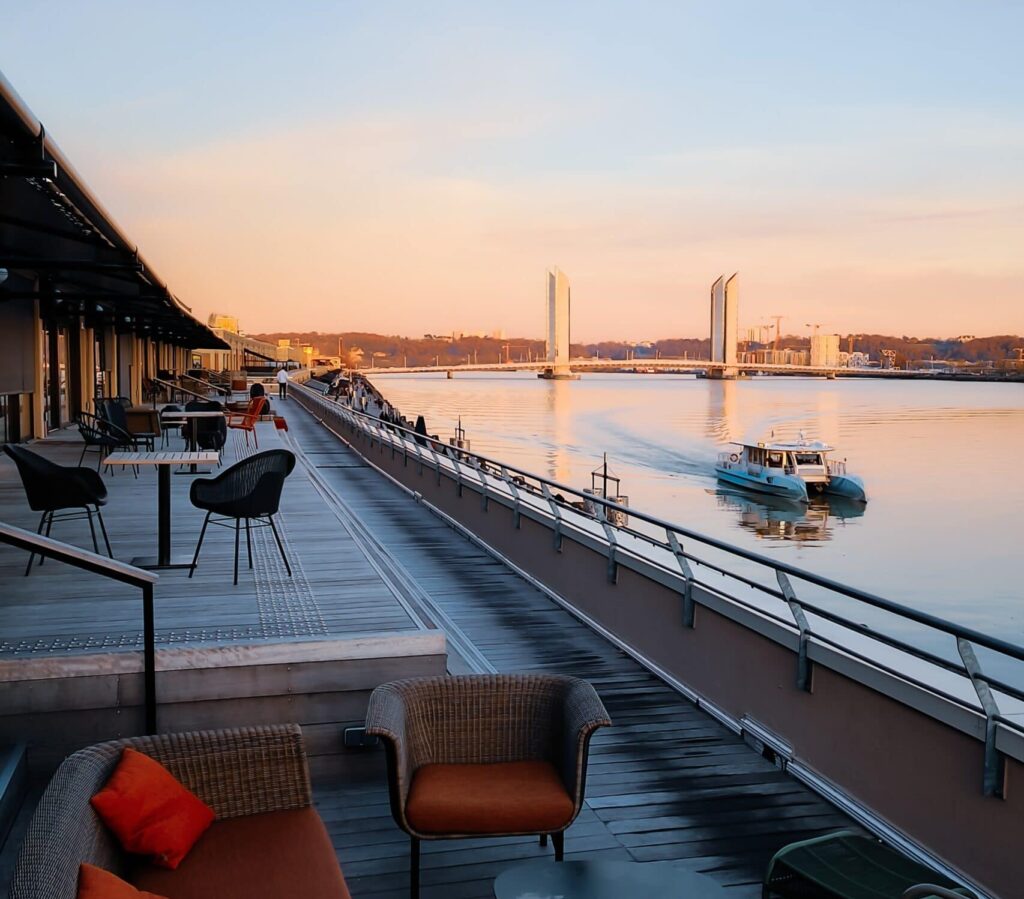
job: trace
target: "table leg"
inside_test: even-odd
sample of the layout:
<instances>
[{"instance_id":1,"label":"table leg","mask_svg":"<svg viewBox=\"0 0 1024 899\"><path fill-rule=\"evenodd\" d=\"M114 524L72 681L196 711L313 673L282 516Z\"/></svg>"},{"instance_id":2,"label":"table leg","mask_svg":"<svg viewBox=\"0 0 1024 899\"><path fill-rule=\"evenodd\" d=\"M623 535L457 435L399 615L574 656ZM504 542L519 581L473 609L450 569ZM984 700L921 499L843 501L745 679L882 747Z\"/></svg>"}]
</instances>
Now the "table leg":
<instances>
[{"instance_id":1,"label":"table leg","mask_svg":"<svg viewBox=\"0 0 1024 899\"><path fill-rule=\"evenodd\" d=\"M158 565L162 567L170 564L171 546L171 506L170 483L170 465L158 465Z\"/></svg>"}]
</instances>

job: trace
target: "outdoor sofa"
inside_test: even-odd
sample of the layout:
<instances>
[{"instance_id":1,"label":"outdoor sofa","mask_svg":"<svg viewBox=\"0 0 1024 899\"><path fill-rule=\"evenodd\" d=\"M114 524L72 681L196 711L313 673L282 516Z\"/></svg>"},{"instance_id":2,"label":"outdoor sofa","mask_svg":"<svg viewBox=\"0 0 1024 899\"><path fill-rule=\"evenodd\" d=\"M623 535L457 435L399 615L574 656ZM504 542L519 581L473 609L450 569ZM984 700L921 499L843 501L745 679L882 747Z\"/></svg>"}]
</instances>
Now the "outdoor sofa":
<instances>
[{"instance_id":1,"label":"outdoor sofa","mask_svg":"<svg viewBox=\"0 0 1024 899\"><path fill-rule=\"evenodd\" d=\"M78 751L64 761L45 790L31 822L12 878L10 899L75 899L80 864L84 862L117 874L141 890L172 899L279 899L285 895L310 899L351 899L330 839L312 803L311 787L301 731L297 725L277 725L132 738L99 744ZM175 871L158 867L127 855L93 810L90 800L106 783L127 746L155 759L213 810L216 818Z\"/></svg>"}]
</instances>

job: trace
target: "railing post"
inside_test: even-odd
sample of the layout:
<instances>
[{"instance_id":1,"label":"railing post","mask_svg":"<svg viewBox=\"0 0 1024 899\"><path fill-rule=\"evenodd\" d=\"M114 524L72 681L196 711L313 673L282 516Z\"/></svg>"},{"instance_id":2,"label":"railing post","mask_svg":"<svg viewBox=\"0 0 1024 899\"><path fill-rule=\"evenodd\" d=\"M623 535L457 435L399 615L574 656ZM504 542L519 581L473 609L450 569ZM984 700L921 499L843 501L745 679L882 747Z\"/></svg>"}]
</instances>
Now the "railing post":
<instances>
[{"instance_id":1,"label":"railing post","mask_svg":"<svg viewBox=\"0 0 1024 899\"><path fill-rule=\"evenodd\" d=\"M557 552L561 552L562 548L562 517L561 512L548 486L547 482L541 482L542 493L547 500L554 516L553 543L554 548Z\"/></svg>"},{"instance_id":2,"label":"railing post","mask_svg":"<svg viewBox=\"0 0 1024 899\"><path fill-rule=\"evenodd\" d=\"M471 462L477 473L481 483L481 511L486 513L489 508L489 486L484 472L477 457L471 455Z\"/></svg>"},{"instance_id":3,"label":"railing post","mask_svg":"<svg viewBox=\"0 0 1024 899\"><path fill-rule=\"evenodd\" d=\"M514 480L504 465L500 469L502 481L507 484L514 500L513 509L513 523L516 530L520 529L521 525L521 513L520 508L521 504L521 500L519 492Z\"/></svg>"},{"instance_id":4,"label":"railing post","mask_svg":"<svg viewBox=\"0 0 1024 899\"><path fill-rule=\"evenodd\" d=\"M957 649L986 717L983 775L983 793L987 796L1002 796L1004 761L995 744L996 728L996 718L999 714L998 706L985 679L971 642L962 637L957 637Z\"/></svg>"},{"instance_id":5,"label":"railing post","mask_svg":"<svg viewBox=\"0 0 1024 899\"><path fill-rule=\"evenodd\" d=\"M614 529L607 520L607 515L608 507L602 505L598 505L598 514L602 516L600 520L608 542L607 563L607 581L612 584L617 584L617 574L618 570L617 555L618 539Z\"/></svg>"},{"instance_id":6,"label":"railing post","mask_svg":"<svg viewBox=\"0 0 1024 899\"><path fill-rule=\"evenodd\" d=\"M157 733L156 720L155 664L155 636L153 590L152 584L146 584L142 586L143 596L144 650L144 698L146 734L153 734Z\"/></svg>"},{"instance_id":7,"label":"railing post","mask_svg":"<svg viewBox=\"0 0 1024 899\"><path fill-rule=\"evenodd\" d=\"M694 577L690 564L686 558L677 536L673 531L666 529L666 533L670 548L679 566L684 577L683 606L683 626L689 628L694 628L695 611L692 593Z\"/></svg>"},{"instance_id":8,"label":"railing post","mask_svg":"<svg viewBox=\"0 0 1024 899\"><path fill-rule=\"evenodd\" d=\"M797 671L797 688L807 692L811 692L811 668L807 650L808 637L810 633L810 627L805 614L797 598L787 575L782 571L776 570L777 581L796 622L799 632L798 662Z\"/></svg>"}]
</instances>

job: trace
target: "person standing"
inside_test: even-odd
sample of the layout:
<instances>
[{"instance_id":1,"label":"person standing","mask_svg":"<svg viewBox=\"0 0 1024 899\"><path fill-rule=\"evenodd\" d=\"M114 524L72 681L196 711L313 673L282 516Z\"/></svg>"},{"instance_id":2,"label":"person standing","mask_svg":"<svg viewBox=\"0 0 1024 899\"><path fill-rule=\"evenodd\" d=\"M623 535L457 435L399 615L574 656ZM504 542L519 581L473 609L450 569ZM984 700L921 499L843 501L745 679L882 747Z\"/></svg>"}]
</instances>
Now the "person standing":
<instances>
[{"instance_id":1,"label":"person standing","mask_svg":"<svg viewBox=\"0 0 1024 899\"><path fill-rule=\"evenodd\" d=\"M283 401L287 399L287 390L289 378L285 368L281 368L278 372L276 379L279 386L279 399Z\"/></svg>"}]
</instances>

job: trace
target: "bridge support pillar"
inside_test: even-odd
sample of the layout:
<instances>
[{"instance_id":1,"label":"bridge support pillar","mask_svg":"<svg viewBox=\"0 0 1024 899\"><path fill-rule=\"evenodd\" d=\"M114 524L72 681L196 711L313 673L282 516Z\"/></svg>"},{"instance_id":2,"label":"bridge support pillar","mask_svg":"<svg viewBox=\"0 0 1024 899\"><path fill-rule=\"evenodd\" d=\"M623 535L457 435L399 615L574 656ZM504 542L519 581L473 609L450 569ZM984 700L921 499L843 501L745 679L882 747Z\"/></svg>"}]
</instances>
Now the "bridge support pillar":
<instances>
[{"instance_id":1,"label":"bridge support pillar","mask_svg":"<svg viewBox=\"0 0 1024 899\"><path fill-rule=\"evenodd\" d=\"M447 370L446 373L446 378L450 380L454 378L454 374L452 370Z\"/></svg>"},{"instance_id":2,"label":"bridge support pillar","mask_svg":"<svg viewBox=\"0 0 1024 899\"><path fill-rule=\"evenodd\" d=\"M558 268L547 272L547 303L548 325L546 362L550 365L537 377L554 380L574 380L580 377L573 373L569 364L570 354L570 286L567 276Z\"/></svg>"}]
</instances>

